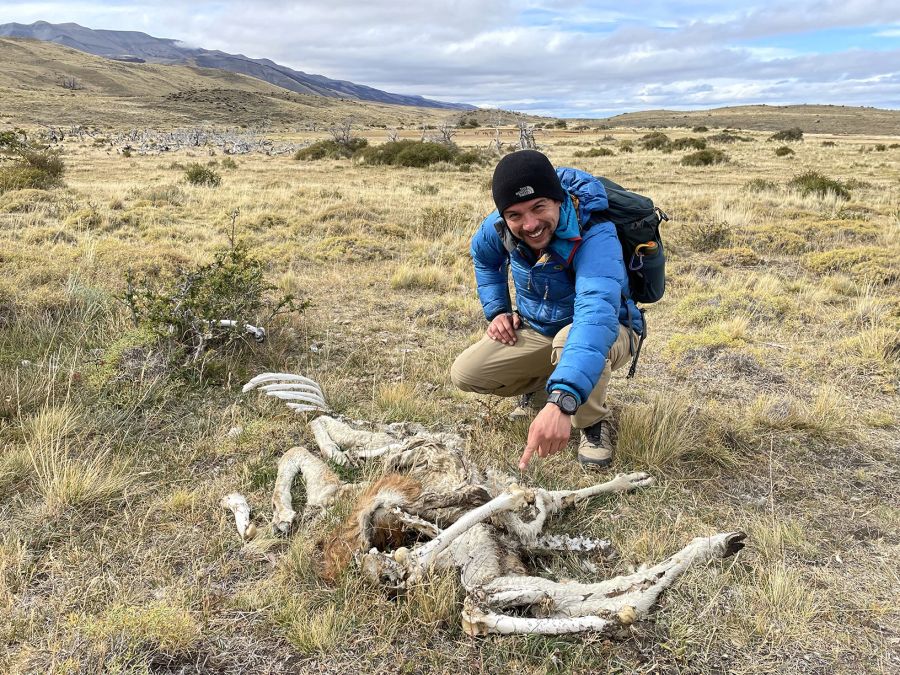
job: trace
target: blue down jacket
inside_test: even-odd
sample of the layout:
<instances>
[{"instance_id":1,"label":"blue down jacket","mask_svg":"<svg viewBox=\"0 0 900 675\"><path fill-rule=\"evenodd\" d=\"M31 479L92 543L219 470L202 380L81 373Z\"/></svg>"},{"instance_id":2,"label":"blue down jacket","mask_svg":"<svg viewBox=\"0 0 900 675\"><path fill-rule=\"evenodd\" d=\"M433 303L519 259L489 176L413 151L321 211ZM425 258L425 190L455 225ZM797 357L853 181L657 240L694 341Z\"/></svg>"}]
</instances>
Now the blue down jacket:
<instances>
[{"instance_id":1,"label":"blue down jacket","mask_svg":"<svg viewBox=\"0 0 900 675\"><path fill-rule=\"evenodd\" d=\"M634 330L640 333L643 329L641 317L630 297L622 250L613 223L593 215L608 208L606 192L601 182L588 173L573 168L558 168L557 173L565 190L576 199L561 207L560 222L546 251L539 257L523 242L514 237L496 210L483 220L471 243L478 293L488 321L502 313L512 311L507 272L511 266L518 313L534 330L551 337L568 324L573 323L560 361L548 381L547 390L562 389L571 391L584 403L598 381L608 353L617 337L620 323L629 326L629 314Z\"/></svg>"}]
</instances>

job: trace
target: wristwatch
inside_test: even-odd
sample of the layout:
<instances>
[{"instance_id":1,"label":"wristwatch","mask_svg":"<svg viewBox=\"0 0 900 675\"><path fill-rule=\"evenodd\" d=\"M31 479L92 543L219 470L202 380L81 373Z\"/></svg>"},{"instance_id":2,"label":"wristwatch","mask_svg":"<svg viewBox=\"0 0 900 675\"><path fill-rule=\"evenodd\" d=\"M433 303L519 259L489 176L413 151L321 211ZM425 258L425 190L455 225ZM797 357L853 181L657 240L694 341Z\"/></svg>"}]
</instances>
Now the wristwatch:
<instances>
[{"instance_id":1,"label":"wristwatch","mask_svg":"<svg viewBox=\"0 0 900 675\"><path fill-rule=\"evenodd\" d=\"M578 406L577 398L572 394L566 391L560 390L553 390L548 397L548 402L557 405L566 415L574 415L577 410Z\"/></svg>"}]
</instances>

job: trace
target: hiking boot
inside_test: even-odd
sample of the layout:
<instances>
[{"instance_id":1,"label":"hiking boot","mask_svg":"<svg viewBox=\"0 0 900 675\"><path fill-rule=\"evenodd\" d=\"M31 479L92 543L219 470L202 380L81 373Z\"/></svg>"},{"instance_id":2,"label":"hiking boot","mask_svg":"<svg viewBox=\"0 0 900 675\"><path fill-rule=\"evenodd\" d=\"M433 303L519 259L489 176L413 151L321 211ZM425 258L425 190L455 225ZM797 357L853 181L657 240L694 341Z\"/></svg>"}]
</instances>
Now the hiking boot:
<instances>
[{"instance_id":1,"label":"hiking boot","mask_svg":"<svg viewBox=\"0 0 900 675\"><path fill-rule=\"evenodd\" d=\"M578 448L578 460L582 467L589 469L601 469L609 466L612 462L613 448L610 424L606 421L601 421L580 431L581 436Z\"/></svg>"},{"instance_id":2,"label":"hiking boot","mask_svg":"<svg viewBox=\"0 0 900 675\"><path fill-rule=\"evenodd\" d=\"M517 407L509 413L508 418L512 421L524 419L532 417L546 405L547 395L543 389L538 391L524 394L519 397Z\"/></svg>"}]
</instances>

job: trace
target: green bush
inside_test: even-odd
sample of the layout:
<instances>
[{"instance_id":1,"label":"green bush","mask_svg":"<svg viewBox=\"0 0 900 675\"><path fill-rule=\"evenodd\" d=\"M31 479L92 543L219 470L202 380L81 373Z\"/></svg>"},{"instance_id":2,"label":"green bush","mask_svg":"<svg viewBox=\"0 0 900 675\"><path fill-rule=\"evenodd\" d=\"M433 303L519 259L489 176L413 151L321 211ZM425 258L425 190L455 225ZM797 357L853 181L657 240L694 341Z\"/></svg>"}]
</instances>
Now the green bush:
<instances>
[{"instance_id":1,"label":"green bush","mask_svg":"<svg viewBox=\"0 0 900 675\"><path fill-rule=\"evenodd\" d=\"M556 128L565 129L568 127L566 120L561 119L557 119L551 126Z\"/></svg>"},{"instance_id":2,"label":"green bush","mask_svg":"<svg viewBox=\"0 0 900 675\"><path fill-rule=\"evenodd\" d=\"M711 143L729 144L740 141L745 142L751 141L753 138L739 136L723 129L723 132L708 137L706 140Z\"/></svg>"},{"instance_id":3,"label":"green bush","mask_svg":"<svg viewBox=\"0 0 900 675\"><path fill-rule=\"evenodd\" d=\"M781 157L788 156L796 154L793 149L787 146L781 146L775 149L774 153L777 157Z\"/></svg>"},{"instance_id":4,"label":"green bush","mask_svg":"<svg viewBox=\"0 0 900 675\"><path fill-rule=\"evenodd\" d=\"M798 126L780 131L772 135L768 140L779 141L801 141L803 138L803 132Z\"/></svg>"},{"instance_id":5,"label":"green bush","mask_svg":"<svg viewBox=\"0 0 900 675\"><path fill-rule=\"evenodd\" d=\"M829 193L833 193L840 198L847 200L850 198L850 193L846 186L840 182L826 177L815 171L808 171L806 173L796 176L788 183L789 187L796 189L804 195L815 194L821 196L825 196Z\"/></svg>"},{"instance_id":6,"label":"green bush","mask_svg":"<svg viewBox=\"0 0 900 675\"><path fill-rule=\"evenodd\" d=\"M609 156L615 156L614 152L608 148L603 147L599 148L594 148L584 151L578 151L574 153L574 157L585 158L591 158Z\"/></svg>"},{"instance_id":7,"label":"green bush","mask_svg":"<svg viewBox=\"0 0 900 675\"><path fill-rule=\"evenodd\" d=\"M232 170L238 168L238 164L234 160L234 159L230 157L226 157L222 159L221 166L224 169Z\"/></svg>"},{"instance_id":8,"label":"green bush","mask_svg":"<svg viewBox=\"0 0 900 675\"><path fill-rule=\"evenodd\" d=\"M4 166L0 165L0 193L11 190L28 189L49 189L61 186L65 165L58 152L32 145L25 141L25 136L18 131L0 132L0 159L11 159L11 164Z\"/></svg>"},{"instance_id":9,"label":"green bush","mask_svg":"<svg viewBox=\"0 0 900 675\"><path fill-rule=\"evenodd\" d=\"M729 158L723 151L716 149L707 149L686 155L681 160L681 164L685 166L706 166L728 162Z\"/></svg>"},{"instance_id":10,"label":"green bush","mask_svg":"<svg viewBox=\"0 0 900 675\"><path fill-rule=\"evenodd\" d=\"M695 133L704 133L709 131L709 129L705 126L699 125L701 126L696 126L692 128L692 132Z\"/></svg>"},{"instance_id":11,"label":"green bush","mask_svg":"<svg viewBox=\"0 0 900 675\"><path fill-rule=\"evenodd\" d=\"M833 141L823 141L821 145L824 147L835 147L836 143Z\"/></svg>"},{"instance_id":12,"label":"green bush","mask_svg":"<svg viewBox=\"0 0 900 675\"><path fill-rule=\"evenodd\" d=\"M334 140L330 139L318 141L304 148L297 150L294 156L294 160L310 161L324 159L340 159L349 158L364 148L368 146L368 141L363 138L352 138L349 143L340 143Z\"/></svg>"},{"instance_id":13,"label":"green bush","mask_svg":"<svg viewBox=\"0 0 900 675\"><path fill-rule=\"evenodd\" d=\"M875 151L882 152L886 151L888 149L887 148L886 144L876 144L874 147Z\"/></svg>"},{"instance_id":14,"label":"green bush","mask_svg":"<svg viewBox=\"0 0 900 675\"><path fill-rule=\"evenodd\" d=\"M483 162L484 158L481 153L476 150L461 151L455 146L436 143L410 140L400 140L366 148L357 155L362 161L369 164L390 165L413 167L425 167L440 162L451 162L460 166L464 167Z\"/></svg>"},{"instance_id":15,"label":"green bush","mask_svg":"<svg viewBox=\"0 0 900 675\"><path fill-rule=\"evenodd\" d=\"M677 139L671 143L671 148L674 150L685 150L687 149L702 150L706 149L707 145L705 140L691 137Z\"/></svg>"},{"instance_id":16,"label":"green bush","mask_svg":"<svg viewBox=\"0 0 900 675\"><path fill-rule=\"evenodd\" d=\"M246 247L239 245L215 253L213 262L191 269L181 269L170 279L159 281L152 275L137 280L130 272L125 275L127 288L122 298L131 311L136 327L150 330L160 342L174 349L172 354L184 358L184 365L190 368L207 360L210 355L221 356L234 354L237 349L254 339L243 327L248 323L255 326L268 325L276 315L306 309L307 302L299 302L291 295L275 295L276 287L265 280L262 262L252 257ZM219 320L233 320L236 326L220 326Z\"/></svg>"},{"instance_id":17,"label":"green bush","mask_svg":"<svg viewBox=\"0 0 900 675\"><path fill-rule=\"evenodd\" d=\"M215 187L219 186L221 182L221 175L210 167L202 165L198 163L192 163L187 166L185 172L185 177L188 183L198 186Z\"/></svg>"},{"instance_id":18,"label":"green bush","mask_svg":"<svg viewBox=\"0 0 900 675\"><path fill-rule=\"evenodd\" d=\"M642 147L647 150L654 150L671 151L671 142L668 136L661 132L651 132L641 137L639 141Z\"/></svg>"}]
</instances>

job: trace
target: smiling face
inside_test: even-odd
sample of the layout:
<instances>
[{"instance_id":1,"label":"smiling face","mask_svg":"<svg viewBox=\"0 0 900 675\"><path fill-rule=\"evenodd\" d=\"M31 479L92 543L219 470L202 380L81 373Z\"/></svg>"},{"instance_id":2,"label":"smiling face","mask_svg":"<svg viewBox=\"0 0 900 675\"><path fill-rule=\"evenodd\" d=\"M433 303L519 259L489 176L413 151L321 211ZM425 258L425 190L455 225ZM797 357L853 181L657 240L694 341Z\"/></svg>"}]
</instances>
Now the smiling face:
<instances>
[{"instance_id":1,"label":"smiling face","mask_svg":"<svg viewBox=\"0 0 900 675\"><path fill-rule=\"evenodd\" d=\"M561 202L544 197L540 197L532 200L517 203L505 209L502 215L514 236L522 240L533 250L538 252L546 248L550 242L559 222Z\"/></svg>"}]
</instances>

